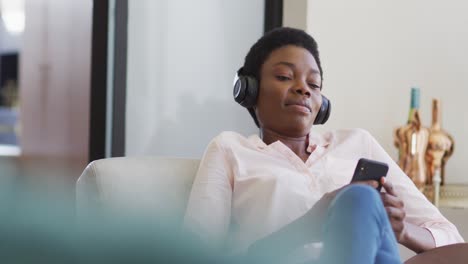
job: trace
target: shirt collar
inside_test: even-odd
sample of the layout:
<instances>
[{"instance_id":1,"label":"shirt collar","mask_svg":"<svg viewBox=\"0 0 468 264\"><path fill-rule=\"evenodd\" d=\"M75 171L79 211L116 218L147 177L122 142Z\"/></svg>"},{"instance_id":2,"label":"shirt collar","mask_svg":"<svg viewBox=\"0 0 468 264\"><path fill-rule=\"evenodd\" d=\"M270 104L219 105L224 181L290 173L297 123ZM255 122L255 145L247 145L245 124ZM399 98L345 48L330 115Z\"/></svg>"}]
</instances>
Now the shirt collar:
<instances>
[{"instance_id":1,"label":"shirt collar","mask_svg":"<svg viewBox=\"0 0 468 264\"><path fill-rule=\"evenodd\" d=\"M311 130L309 134L309 147L313 147L314 145L319 146L325 148L331 143L332 139L332 134L329 132L322 134L316 131ZM258 134L254 134L254 135L249 136L248 140L259 149L264 149L269 146L265 144Z\"/></svg>"}]
</instances>

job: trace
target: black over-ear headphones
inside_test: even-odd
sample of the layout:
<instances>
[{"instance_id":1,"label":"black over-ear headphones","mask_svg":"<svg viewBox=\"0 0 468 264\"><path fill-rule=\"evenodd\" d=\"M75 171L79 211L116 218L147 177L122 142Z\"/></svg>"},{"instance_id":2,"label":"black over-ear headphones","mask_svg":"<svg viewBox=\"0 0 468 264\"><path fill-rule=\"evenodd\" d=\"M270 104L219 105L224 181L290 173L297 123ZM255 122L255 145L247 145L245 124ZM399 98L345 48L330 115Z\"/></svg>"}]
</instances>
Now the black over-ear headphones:
<instances>
[{"instance_id":1,"label":"black over-ear headphones","mask_svg":"<svg viewBox=\"0 0 468 264\"><path fill-rule=\"evenodd\" d=\"M237 73L234 80L234 84L233 95L236 102L243 106L247 108L251 108L255 106L257 100L258 94L258 81L254 77L242 74L242 68L240 68ZM324 124L328 119L330 115L331 109L331 103L326 97L322 95L322 103L319 111L314 121L314 124Z\"/></svg>"}]
</instances>

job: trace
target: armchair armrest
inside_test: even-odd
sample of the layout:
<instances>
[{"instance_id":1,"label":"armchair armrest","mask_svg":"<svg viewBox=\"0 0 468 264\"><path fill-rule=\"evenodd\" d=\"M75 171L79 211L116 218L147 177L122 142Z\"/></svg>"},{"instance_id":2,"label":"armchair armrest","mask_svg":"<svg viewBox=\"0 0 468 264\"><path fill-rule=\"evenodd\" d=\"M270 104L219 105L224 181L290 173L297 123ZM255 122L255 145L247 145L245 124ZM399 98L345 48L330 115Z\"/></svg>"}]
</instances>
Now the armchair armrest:
<instances>
[{"instance_id":1,"label":"armchair armrest","mask_svg":"<svg viewBox=\"0 0 468 264\"><path fill-rule=\"evenodd\" d=\"M459 244L454 244L440 247L433 249L417 255L407 260L404 264L460 264L467 263L468 257L468 243L457 243Z\"/></svg>"}]
</instances>

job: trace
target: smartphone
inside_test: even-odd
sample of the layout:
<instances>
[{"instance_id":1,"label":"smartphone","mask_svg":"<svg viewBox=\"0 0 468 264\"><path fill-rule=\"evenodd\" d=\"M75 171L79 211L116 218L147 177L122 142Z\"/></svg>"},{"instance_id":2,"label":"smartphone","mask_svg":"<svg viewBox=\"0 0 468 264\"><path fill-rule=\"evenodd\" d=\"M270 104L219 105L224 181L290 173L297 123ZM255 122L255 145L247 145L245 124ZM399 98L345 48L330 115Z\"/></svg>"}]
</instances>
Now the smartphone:
<instances>
[{"instance_id":1,"label":"smartphone","mask_svg":"<svg viewBox=\"0 0 468 264\"><path fill-rule=\"evenodd\" d=\"M377 161L363 158L361 158L358 162L351 182L360 181L372 180L376 180L380 185L376 189L380 192L382 185L379 179L383 176L386 176L389 168L387 164L382 162Z\"/></svg>"}]
</instances>

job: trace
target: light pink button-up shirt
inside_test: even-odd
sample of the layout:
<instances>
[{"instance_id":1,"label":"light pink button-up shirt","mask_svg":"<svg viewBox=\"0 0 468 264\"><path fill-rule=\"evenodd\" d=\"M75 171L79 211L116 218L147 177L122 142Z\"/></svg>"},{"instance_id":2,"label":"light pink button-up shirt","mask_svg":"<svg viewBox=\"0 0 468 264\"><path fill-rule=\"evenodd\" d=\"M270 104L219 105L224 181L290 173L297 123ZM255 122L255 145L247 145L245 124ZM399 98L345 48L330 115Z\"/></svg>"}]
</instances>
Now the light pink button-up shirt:
<instances>
[{"instance_id":1,"label":"light pink button-up shirt","mask_svg":"<svg viewBox=\"0 0 468 264\"><path fill-rule=\"evenodd\" d=\"M185 217L185 226L213 245L219 247L227 241L229 248L235 252L243 252L254 242L270 234L305 214L324 194L350 183L357 162L361 157L386 162L389 166L387 178L394 186L396 194L404 201L407 221L428 229L434 237L437 246L455 243L463 241L455 226L446 219L425 197L392 159L368 132L360 129L350 129L333 131L321 135L311 132L308 143L316 148L305 163L296 154L280 141L267 145L256 135L246 138L236 132L223 132L211 141L205 153L193 185Z\"/></svg>"}]
</instances>

